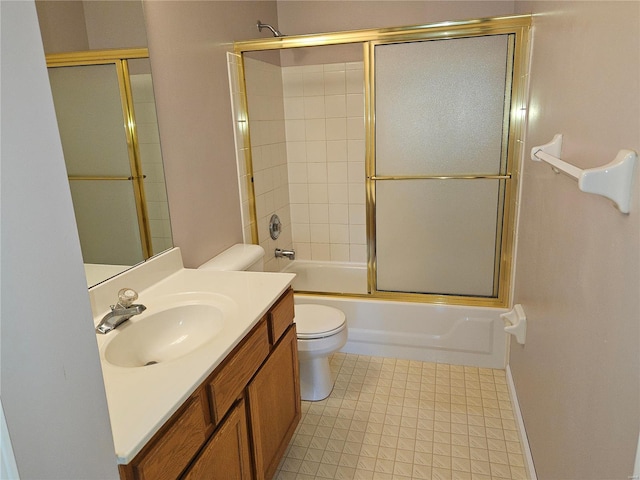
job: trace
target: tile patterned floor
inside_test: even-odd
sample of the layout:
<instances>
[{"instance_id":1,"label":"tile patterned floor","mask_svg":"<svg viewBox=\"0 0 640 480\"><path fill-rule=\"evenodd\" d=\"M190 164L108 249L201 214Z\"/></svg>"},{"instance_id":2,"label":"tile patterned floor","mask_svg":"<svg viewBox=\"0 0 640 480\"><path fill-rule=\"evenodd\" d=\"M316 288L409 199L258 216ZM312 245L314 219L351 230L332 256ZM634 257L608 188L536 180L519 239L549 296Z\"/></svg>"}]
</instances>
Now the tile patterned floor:
<instances>
[{"instance_id":1,"label":"tile patterned floor","mask_svg":"<svg viewBox=\"0 0 640 480\"><path fill-rule=\"evenodd\" d=\"M337 377L333 393L321 402L302 402L302 419L275 476L279 480L343 479L348 480L375 480L418 479L453 480L526 479L524 460L506 382L505 371L499 370L338 353L331 357L332 370Z\"/></svg>"}]
</instances>

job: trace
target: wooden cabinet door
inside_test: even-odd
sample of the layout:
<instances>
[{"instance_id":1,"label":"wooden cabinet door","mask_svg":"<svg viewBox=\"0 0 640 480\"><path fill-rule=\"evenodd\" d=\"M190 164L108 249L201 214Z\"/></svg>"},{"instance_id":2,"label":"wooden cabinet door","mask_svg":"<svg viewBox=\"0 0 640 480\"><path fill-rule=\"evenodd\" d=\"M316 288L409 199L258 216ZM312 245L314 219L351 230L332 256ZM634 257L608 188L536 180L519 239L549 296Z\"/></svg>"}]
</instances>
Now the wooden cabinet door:
<instances>
[{"instance_id":1,"label":"wooden cabinet door","mask_svg":"<svg viewBox=\"0 0 640 480\"><path fill-rule=\"evenodd\" d=\"M250 422L252 426L252 444L256 469L255 473L258 480L271 480L301 417L301 407L297 351L297 339L295 325L291 325L274 349L272 353L249 385L247 391L248 395Z\"/></svg>"},{"instance_id":2,"label":"wooden cabinet door","mask_svg":"<svg viewBox=\"0 0 640 480\"><path fill-rule=\"evenodd\" d=\"M214 434L183 478L183 480L251 480L251 467L245 408L244 401L241 401L232 411L219 429Z\"/></svg>"}]
</instances>

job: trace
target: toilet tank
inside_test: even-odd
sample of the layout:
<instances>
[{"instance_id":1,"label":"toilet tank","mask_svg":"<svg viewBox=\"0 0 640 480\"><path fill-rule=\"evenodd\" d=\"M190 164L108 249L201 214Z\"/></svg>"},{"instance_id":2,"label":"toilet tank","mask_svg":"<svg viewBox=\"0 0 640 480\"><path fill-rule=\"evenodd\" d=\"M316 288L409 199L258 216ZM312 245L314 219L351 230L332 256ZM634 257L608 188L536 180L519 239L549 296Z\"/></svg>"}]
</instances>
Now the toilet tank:
<instances>
[{"instance_id":1,"label":"toilet tank","mask_svg":"<svg viewBox=\"0 0 640 480\"><path fill-rule=\"evenodd\" d=\"M264 257L265 251L261 246L250 244L236 244L229 248L198 267L198 269L221 271L256 271L260 272L264 271Z\"/></svg>"}]
</instances>

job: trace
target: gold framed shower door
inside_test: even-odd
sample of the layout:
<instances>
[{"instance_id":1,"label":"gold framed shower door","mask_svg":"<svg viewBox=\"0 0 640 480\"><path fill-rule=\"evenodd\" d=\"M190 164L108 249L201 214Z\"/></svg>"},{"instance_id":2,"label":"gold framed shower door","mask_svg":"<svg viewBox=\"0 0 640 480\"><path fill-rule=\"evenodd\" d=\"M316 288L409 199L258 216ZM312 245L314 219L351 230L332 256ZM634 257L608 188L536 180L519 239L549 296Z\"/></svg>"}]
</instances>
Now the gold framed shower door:
<instances>
[{"instance_id":1,"label":"gold framed shower door","mask_svg":"<svg viewBox=\"0 0 640 480\"><path fill-rule=\"evenodd\" d=\"M240 57L238 69L242 102L240 115L248 177L248 188L253 242L258 243L250 136L248 103L244 72L244 52L362 43L364 67L365 129L366 211L368 294L333 293L329 292L299 292L319 295L338 296L457 305L496 307L506 307L510 304L512 288L511 284L516 222L516 200L519 182L519 160L523 154L523 139L527 105L526 92L528 74L531 15L519 15L401 27L385 28L280 37L234 42L234 50ZM504 147L506 164L505 171L497 175L432 175L394 176L376 175L375 158L375 94L374 45L485 36L489 35L512 35L512 74L510 80L511 96L510 107L504 118L508 132ZM487 297L459 295L378 291L376 283L376 182L392 180L417 180L498 179L501 183L503 208L500 236L501 240L496 259L494 295Z\"/></svg>"}]
</instances>

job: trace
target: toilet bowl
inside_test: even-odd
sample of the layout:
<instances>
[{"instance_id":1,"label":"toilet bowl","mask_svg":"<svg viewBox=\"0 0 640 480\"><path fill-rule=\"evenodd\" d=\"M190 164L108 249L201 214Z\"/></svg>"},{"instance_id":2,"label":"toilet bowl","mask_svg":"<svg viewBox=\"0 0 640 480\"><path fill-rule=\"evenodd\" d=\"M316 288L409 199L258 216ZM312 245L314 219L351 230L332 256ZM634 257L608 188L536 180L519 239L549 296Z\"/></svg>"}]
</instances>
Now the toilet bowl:
<instances>
[{"instance_id":1,"label":"toilet bowl","mask_svg":"<svg viewBox=\"0 0 640 480\"><path fill-rule=\"evenodd\" d=\"M343 312L336 308L321 305L309 304L295 304L295 323L296 323L300 379L301 400L318 401L327 397L332 391L335 380L331 374L329 362L329 355L341 349L345 344L348 336L345 316ZM199 270L238 271L244 270L263 271L265 250L258 245L236 244L200 266Z\"/></svg>"},{"instance_id":2,"label":"toilet bowl","mask_svg":"<svg viewBox=\"0 0 640 480\"><path fill-rule=\"evenodd\" d=\"M331 375L329 360L329 355L339 350L346 344L347 338L346 318L342 311L329 306L310 304L296 304L295 309L295 319L298 342L298 352L300 372L300 388L302 400L317 401L326 398L332 391L335 379Z\"/></svg>"}]
</instances>

